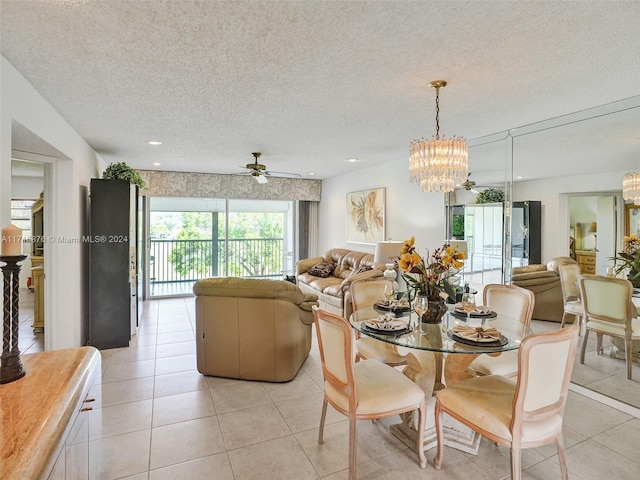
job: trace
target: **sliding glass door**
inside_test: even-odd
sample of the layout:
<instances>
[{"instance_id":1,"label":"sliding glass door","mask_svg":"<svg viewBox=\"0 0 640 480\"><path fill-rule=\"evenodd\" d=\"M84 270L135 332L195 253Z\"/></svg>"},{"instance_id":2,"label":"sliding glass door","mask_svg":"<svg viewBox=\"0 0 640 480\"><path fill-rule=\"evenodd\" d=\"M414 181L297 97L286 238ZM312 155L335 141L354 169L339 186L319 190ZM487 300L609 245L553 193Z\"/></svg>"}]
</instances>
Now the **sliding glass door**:
<instances>
[{"instance_id":1,"label":"sliding glass door","mask_svg":"<svg viewBox=\"0 0 640 480\"><path fill-rule=\"evenodd\" d=\"M293 270L294 220L293 202L283 201L212 199L190 198L154 197L150 199L148 253L148 291L152 297L190 294L194 282L202 278L224 276L263 278L282 278L284 274Z\"/></svg>"}]
</instances>

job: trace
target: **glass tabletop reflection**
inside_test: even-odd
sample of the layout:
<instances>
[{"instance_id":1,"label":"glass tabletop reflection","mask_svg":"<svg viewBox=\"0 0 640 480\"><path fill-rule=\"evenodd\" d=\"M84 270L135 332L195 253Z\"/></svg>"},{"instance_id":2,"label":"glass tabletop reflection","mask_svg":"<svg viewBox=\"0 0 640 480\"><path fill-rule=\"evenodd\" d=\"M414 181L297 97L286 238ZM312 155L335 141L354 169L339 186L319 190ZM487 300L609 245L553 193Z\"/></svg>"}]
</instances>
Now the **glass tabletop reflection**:
<instances>
[{"instance_id":1,"label":"glass tabletop reflection","mask_svg":"<svg viewBox=\"0 0 640 480\"><path fill-rule=\"evenodd\" d=\"M503 352L518 349L523 338L530 333L529 327L522 324L516 319L503 315L485 319L486 328L494 327L500 331L502 341L489 344L475 344L463 343L451 337L451 330L456 325L468 325L474 327L480 326L482 318L478 317L472 317L469 325L466 317L449 310L445 314L440 323L432 324L423 323L421 329L417 324L417 315L413 312L395 313L397 319L407 320L411 331L403 334L381 333L369 329L363 324L368 320L375 319L389 312L379 310L372 306L358 310L351 315L349 320L351 325L364 335L393 345L422 350L447 353L465 353L474 354ZM497 346L496 343L505 343Z\"/></svg>"}]
</instances>

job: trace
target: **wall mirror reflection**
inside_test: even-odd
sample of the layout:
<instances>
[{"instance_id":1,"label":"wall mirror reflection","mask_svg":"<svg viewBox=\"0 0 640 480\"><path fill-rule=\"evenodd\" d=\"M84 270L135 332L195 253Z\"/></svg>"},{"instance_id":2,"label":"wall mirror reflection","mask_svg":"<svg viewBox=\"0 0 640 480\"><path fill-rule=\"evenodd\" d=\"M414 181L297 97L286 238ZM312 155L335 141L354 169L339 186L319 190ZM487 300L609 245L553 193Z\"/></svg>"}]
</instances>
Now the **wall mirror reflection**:
<instances>
[{"instance_id":1,"label":"wall mirror reflection","mask_svg":"<svg viewBox=\"0 0 640 480\"><path fill-rule=\"evenodd\" d=\"M583 274L605 274L614 261L610 258L622 247L624 235L634 231L640 234L640 207L626 203L622 196L622 180L625 173L637 171L639 138L637 128L640 123L640 97L634 97L622 101L529 125L470 142L470 169L475 183L474 190L481 191L489 186L504 188L513 202L537 201L541 203L541 240L540 263L545 264L556 257L570 256L580 263ZM606 348L603 356L594 361L595 351L588 355L584 366L577 363L573 378L573 383L640 408L640 382L626 380L623 357L625 352L605 339ZM503 257L517 249L517 225L519 221L510 209L511 218L504 220L512 225L505 235ZM477 195L461 187L455 193L455 205L473 205ZM633 343L635 366L640 360L640 344ZM551 322L539 322L550 329L558 327ZM640 298L634 298L635 304L640 304Z\"/></svg>"}]
</instances>

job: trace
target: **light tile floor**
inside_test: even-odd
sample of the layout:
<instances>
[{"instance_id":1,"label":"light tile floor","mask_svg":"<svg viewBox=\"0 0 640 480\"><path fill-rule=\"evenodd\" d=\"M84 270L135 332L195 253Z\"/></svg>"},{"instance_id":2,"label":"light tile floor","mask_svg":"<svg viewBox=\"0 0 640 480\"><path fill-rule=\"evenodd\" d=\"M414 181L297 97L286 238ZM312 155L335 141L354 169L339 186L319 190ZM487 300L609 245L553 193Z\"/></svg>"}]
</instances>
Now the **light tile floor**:
<instances>
[{"instance_id":1,"label":"light tile floor","mask_svg":"<svg viewBox=\"0 0 640 480\"><path fill-rule=\"evenodd\" d=\"M315 342L309 357L294 380L283 384L252 382L201 376L196 369L194 330L194 298L147 301L139 332L128 348L102 351L102 431L99 439L102 461L102 479L156 480L173 479L283 479L317 479L338 480L347 478L348 423L344 418L329 408L324 445L317 445L318 424L322 400L322 377L319 357ZM640 470L640 416L636 410L624 412L574 392L570 393L564 424L570 478L575 480L636 479ZM483 440L477 457L446 447L443 469L437 472L432 465L435 448L426 452L430 463L423 471L417 464L415 455L391 434L388 427L400 419L393 418L375 422L358 422L358 479L509 479L509 450ZM561 477L555 447L551 445L523 451L523 479L547 480ZM21 330L21 350L29 353L37 350L42 341L26 325ZM22 323L28 324L28 304L24 304Z\"/></svg>"}]
</instances>

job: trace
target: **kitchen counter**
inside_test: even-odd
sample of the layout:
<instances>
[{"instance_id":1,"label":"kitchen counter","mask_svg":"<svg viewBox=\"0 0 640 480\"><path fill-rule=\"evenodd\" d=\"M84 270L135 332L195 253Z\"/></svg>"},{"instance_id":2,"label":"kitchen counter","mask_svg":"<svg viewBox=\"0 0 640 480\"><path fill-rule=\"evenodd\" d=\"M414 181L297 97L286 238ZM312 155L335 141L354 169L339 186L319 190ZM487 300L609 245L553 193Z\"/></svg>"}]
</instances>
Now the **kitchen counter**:
<instances>
[{"instance_id":1,"label":"kitchen counter","mask_svg":"<svg viewBox=\"0 0 640 480\"><path fill-rule=\"evenodd\" d=\"M101 357L97 349L90 346L23 355L21 359L27 373L23 378L0 386L0 479L29 479L48 478L57 461L64 453L64 446L72 426L81 412L89 411L97 407L100 403L86 397L92 384L100 381Z\"/></svg>"}]
</instances>

